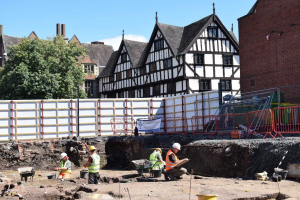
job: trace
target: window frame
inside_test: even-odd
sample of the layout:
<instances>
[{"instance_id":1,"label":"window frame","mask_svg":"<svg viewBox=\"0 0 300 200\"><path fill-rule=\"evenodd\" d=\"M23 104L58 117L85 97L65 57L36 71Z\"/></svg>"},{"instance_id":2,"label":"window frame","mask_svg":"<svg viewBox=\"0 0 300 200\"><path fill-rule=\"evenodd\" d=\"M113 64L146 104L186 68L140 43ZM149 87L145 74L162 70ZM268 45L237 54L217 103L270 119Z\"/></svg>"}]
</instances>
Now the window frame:
<instances>
[{"instance_id":1,"label":"window frame","mask_svg":"<svg viewBox=\"0 0 300 200\"><path fill-rule=\"evenodd\" d=\"M161 88L159 84L158 85L154 85L153 88L153 96L160 96L161 94L161 90L160 92Z\"/></svg>"},{"instance_id":2,"label":"window frame","mask_svg":"<svg viewBox=\"0 0 300 200\"><path fill-rule=\"evenodd\" d=\"M218 28L216 27L209 27L207 28L208 38L218 38ZM214 37L215 36L210 36L210 30L216 30L216 36Z\"/></svg>"},{"instance_id":3,"label":"window frame","mask_svg":"<svg viewBox=\"0 0 300 200\"><path fill-rule=\"evenodd\" d=\"M126 78L131 78L132 77L132 73L131 69L130 69L126 71Z\"/></svg>"},{"instance_id":4,"label":"window frame","mask_svg":"<svg viewBox=\"0 0 300 200\"><path fill-rule=\"evenodd\" d=\"M221 81L222 91L231 91L232 89L232 83L230 79L222 79ZM229 83L229 88L226 88L226 84L227 80ZM223 87L223 83L225 83L225 90Z\"/></svg>"},{"instance_id":5,"label":"window frame","mask_svg":"<svg viewBox=\"0 0 300 200\"><path fill-rule=\"evenodd\" d=\"M199 84L199 90L202 91L210 91L211 89L211 79L200 79ZM205 86L207 86L203 84L204 87L202 87L202 83L206 83L204 82L208 82L208 87L206 90Z\"/></svg>"},{"instance_id":6,"label":"window frame","mask_svg":"<svg viewBox=\"0 0 300 200\"><path fill-rule=\"evenodd\" d=\"M121 81L122 79L122 72L118 72L117 74L116 72L116 81Z\"/></svg>"},{"instance_id":7,"label":"window frame","mask_svg":"<svg viewBox=\"0 0 300 200\"><path fill-rule=\"evenodd\" d=\"M200 53L195 53L194 56L194 63L198 65L204 65L205 63L204 58L204 54ZM202 57L201 61L202 61L202 63L197 61L199 61L199 59L197 58Z\"/></svg>"},{"instance_id":8,"label":"window frame","mask_svg":"<svg viewBox=\"0 0 300 200\"><path fill-rule=\"evenodd\" d=\"M122 55L121 53L121 63L124 63L128 61L127 57L127 53L123 53ZM125 61L124 59L125 56Z\"/></svg>"},{"instance_id":9,"label":"window frame","mask_svg":"<svg viewBox=\"0 0 300 200\"><path fill-rule=\"evenodd\" d=\"M233 66L233 55L225 55L221 56L223 57L223 65L226 66ZM229 65L228 63L229 59L227 58L230 58L231 63ZM225 62L226 59L226 64Z\"/></svg>"},{"instance_id":10,"label":"window frame","mask_svg":"<svg viewBox=\"0 0 300 200\"><path fill-rule=\"evenodd\" d=\"M164 40L162 39L158 39L160 40L156 40L154 43L154 51L158 51L164 49Z\"/></svg>"},{"instance_id":11,"label":"window frame","mask_svg":"<svg viewBox=\"0 0 300 200\"><path fill-rule=\"evenodd\" d=\"M156 62L151 62L153 63L149 63L149 72L152 72L150 73L155 72L157 71L157 67Z\"/></svg>"},{"instance_id":12,"label":"window frame","mask_svg":"<svg viewBox=\"0 0 300 200\"><path fill-rule=\"evenodd\" d=\"M166 59L163 61L164 69L172 68L173 65L172 65L172 59L170 58L169 59ZM170 63L170 66L169 66L169 63ZM168 63L166 64L166 63ZM169 61L170 61L170 62Z\"/></svg>"}]
</instances>

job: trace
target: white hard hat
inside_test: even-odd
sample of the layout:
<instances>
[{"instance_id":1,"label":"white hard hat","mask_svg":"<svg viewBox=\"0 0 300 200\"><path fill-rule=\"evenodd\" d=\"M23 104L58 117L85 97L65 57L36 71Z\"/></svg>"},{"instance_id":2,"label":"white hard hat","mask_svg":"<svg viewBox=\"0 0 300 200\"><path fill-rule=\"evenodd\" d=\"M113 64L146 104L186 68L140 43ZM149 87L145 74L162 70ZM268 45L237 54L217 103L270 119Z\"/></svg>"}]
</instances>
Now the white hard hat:
<instances>
[{"instance_id":1,"label":"white hard hat","mask_svg":"<svg viewBox=\"0 0 300 200\"><path fill-rule=\"evenodd\" d=\"M68 155L65 153L61 153L60 158L61 159L62 159Z\"/></svg>"},{"instance_id":2,"label":"white hard hat","mask_svg":"<svg viewBox=\"0 0 300 200\"><path fill-rule=\"evenodd\" d=\"M175 149L181 150L181 145L178 143L174 143L172 146L172 148L177 148Z\"/></svg>"}]
</instances>

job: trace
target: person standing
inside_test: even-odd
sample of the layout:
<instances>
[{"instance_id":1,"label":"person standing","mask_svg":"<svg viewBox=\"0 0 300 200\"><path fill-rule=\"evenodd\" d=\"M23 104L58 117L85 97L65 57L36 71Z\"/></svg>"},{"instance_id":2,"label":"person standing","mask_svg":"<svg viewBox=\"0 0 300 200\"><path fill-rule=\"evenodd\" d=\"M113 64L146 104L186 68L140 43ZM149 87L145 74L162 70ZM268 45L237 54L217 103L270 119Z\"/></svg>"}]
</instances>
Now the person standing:
<instances>
[{"instance_id":1,"label":"person standing","mask_svg":"<svg viewBox=\"0 0 300 200\"><path fill-rule=\"evenodd\" d=\"M164 173L165 177L165 180L169 180L181 179L183 178L182 175L187 173L187 171L185 168L179 167L175 167L179 164L183 162L188 160L187 158L180 160L178 158L176 154L180 149L181 151L181 145L178 143L174 143L171 150L169 150L166 156L166 172Z\"/></svg>"},{"instance_id":2,"label":"person standing","mask_svg":"<svg viewBox=\"0 0 300 200\"><path fill-rule=\"evenodd\" d=\"M163 169L164 163L163 159L162 158L162 150L160 148L156 148L152 154L150 155L150 159L149 159L152 163L153 164L152 169L155 170Z\"/></svg>"},{"instance_id":3,"label":"person standing","mask_svg":"<svg viewBox=\"0 0 300 200\"><path fill-rule=\"evenodd\" d=\"M97 150L95 146L90 146L89 150L90 156L87 164L84 165L84 167L87 167L89 172L89 175L88 184L98 184L98 180L100 179L99 170L100 172L100 157L97 153L96 150Z\"/></svg>"},{"instance_id":4,"label":"person standing","mask_svg":"<svg viewBox=\"0 0 300 200\"><path fill-rule=\"evenodd\" d=\"M60 156L61 162L60 161L60 166L59 168L55 168L55 170L60 172L58 177L56 178L59 179L66 179L71 178L71 161L69 161L69 158L66 153L62 153Z\"/></svg>"}]
</instances>

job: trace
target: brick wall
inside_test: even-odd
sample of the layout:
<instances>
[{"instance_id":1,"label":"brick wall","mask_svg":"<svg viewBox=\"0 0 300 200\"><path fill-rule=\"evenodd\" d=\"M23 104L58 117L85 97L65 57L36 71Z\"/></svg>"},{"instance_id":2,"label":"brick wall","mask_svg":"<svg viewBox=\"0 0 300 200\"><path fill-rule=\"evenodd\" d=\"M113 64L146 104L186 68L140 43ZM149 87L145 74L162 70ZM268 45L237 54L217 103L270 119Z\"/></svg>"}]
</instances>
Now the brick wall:
<instances>
[{"instance_id":1,"label":"brick wall","mask_svg":"<svg viewBox=\"0 0 300 200\"><path fill-rule=\"evenodd\" d=\"M287 85L300 85L300 14L300 0L258 0L255 13L246 16L239 19L239 26L241 70L241 89L243 93L246 92ZM300 103L300 87L294 87L294 89L286 90L286 100L292 102ZM266 35L270 35L270 40L266 39ZM280 31L284 32L279 36ZM291 26L294 22L295 26Z\"/></svg>"}]
</instances>

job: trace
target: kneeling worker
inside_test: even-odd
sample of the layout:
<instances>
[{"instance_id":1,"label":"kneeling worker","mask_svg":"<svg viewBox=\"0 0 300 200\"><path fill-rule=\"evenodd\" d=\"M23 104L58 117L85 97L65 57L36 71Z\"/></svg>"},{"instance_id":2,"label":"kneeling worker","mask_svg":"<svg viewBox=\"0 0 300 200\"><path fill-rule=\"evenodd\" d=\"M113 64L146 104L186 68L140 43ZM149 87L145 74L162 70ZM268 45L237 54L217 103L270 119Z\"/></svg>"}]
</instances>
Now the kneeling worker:
<instances>
[{"instance_id":1,"label":"kneeling worker","mask_svg":"<svg viewBox=\"0 0 300 200\"><path fill-rule=\"evenodd\" d=\"M71 161L69 161L69 158L66 153L62 153L60 156L61 160L60 166L59 168L55 168L56 171L60 171L59 176L58 175L57 179L66 179L71 178Z\"/></svg>"},{"instance_id":2,"label":"kneeling worker","mask_svg":"<svg viewBox=\"0 0 300 200\"><path fill-rule=\"evenodd\" d=\"M150 156L150 161L151 161L153 165L152 169L154 170L158 170L163 169L164 163L163 159L162 158L162 150L160 148L156 148L152 154Z\"/></svg>"},{"instance_id":3,"label":"kneeling worker","mask_svg":"<svg viewBox=\"0 0 300 200\"><path fill-rule=\"evenodd\" d=\"M95 146L90 146L89 151L90 155L91 154L89 158L88 163L84 165L84 167L88 167L89 175L88 184L98 184L98 180L100 179L99 170L100 172L100 157L101 156L97 155Z\"/></svg>"},{"instance_id":4,"label":"kneeling worker","mask_svg":"<svg viewBox=\"0 0 300 200\"><path fill-rule=\"evenodd\" d=\"M187 171L185 168L179 167L175 167L179 164L183 162L189 160L186 158L181 160L180 161L176 155L176 154L180 149L181 151L181 145L178 143L174 143L171 150L169 150L166 156L166 167L165 180L174 180L175 178L180 179L184 178L182 176L182 175L187 173Z\"/></svg>"}]
</instances>

